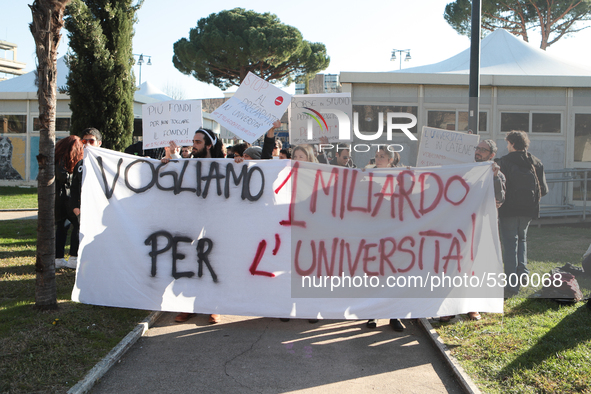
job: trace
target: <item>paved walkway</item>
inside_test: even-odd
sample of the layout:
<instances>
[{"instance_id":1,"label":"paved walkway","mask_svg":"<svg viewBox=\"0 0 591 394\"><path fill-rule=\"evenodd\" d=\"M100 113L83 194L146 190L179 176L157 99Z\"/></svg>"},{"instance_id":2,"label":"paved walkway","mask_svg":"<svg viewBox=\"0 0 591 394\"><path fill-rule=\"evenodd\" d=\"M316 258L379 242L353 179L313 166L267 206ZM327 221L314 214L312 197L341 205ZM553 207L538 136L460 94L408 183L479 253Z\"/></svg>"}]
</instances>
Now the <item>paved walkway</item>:
<instances>
[{"instance_id":1,"label":"paved walkway","mask_svg":"<svg viewBox=\"0 0 591 394\"><path fill-rule=\"evenodd\" d=\"M218 393L282 393L286 392L319 393L331 392L348 393L463 393L446 363L417 321L405 320L406 330L402 333L393 331L388 325L388 320L380 320L377 329L367 329L364 321L325 320L312 325L306 320L292 320L286 323L274 318L223 316L220 324L208 325L206 315L199 315L184 323L174 323L174 313L165 313L155 324L92 389L90 393L193 393L197 392Z\"/></svg>"},{"instance_id":2,"label":"paved walkway","mask_svg":"<svg viewBox=\"0 0 591 394\"><path fill-rule=\"evenodd\" d=\"M4 220L25 219L37 219L37 210L0 210L0 220Z\"/></svg>"}]
</instances>

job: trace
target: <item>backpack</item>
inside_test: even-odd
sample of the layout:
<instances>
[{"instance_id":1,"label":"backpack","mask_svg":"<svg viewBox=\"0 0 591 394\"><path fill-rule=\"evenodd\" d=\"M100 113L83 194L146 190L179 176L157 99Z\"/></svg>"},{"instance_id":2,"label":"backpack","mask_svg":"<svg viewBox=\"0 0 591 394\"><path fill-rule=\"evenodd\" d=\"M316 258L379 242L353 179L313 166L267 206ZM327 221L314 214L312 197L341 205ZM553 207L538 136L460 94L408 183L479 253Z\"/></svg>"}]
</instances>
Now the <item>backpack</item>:
<instances>
[{"instance_id":1,"label":"backpack","mask_svg":"<svg viewBox=\"0 0 591 394\"><path fill-rule=\"evenodd\" d=\"M510 175L507 179L507 199L511 200L512 204L515 208L525 210L530 208L539 204L541 197L541 192L538 178L534 166L532 165L528 168L513 164L510 169Z\"/></svg>"},{"instance_id":2,"label":"backpack","mask_svg":"<svg viewBox=\"0 0 591 394\"><path fill-rule=\"evenodd\" d=\"M541 297L552 299L561 304L573 304L583 299L583 295L579 287L579 285L574 275L570 273L563 271L559 268L555 268L550 271L550 281L549 286L544 286L541 292Z\"/></svg>"},{"instance_id":3,"label":"backpack","mask_svg":"<svg viewBox=\"0 0 591 394\"><path fill-rule=\"evenodd\" d=\"M56 186L58 186L58 190L56 192L56 199L62 199L66 200L70 198L71 194L71 187L73 175L69 173L62 167L56 169L56 174L55 172L56 180Z\"/></svg>"}]
</instances>

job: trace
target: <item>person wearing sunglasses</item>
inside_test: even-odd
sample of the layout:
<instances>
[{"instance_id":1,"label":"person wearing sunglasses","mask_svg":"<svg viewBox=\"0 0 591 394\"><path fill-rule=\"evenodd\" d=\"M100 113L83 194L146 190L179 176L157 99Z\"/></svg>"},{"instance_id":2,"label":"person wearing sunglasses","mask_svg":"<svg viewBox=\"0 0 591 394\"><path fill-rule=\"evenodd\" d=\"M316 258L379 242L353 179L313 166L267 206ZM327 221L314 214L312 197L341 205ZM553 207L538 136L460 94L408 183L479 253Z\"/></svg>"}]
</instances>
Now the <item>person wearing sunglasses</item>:
<instances>
[{"instance_id":1,"label":"person wearing sunglasses","mask_svg":"<svg viewBox=\"0 0 591 394\"><path fill-rule=\"evenodd\" d=\"M58 160L62 159L63 153L58 154L58 152L64 152L60 145L75 140L80 148L77 156L71 157L70 161L75 159L75 164L72 168L68 170L71 179L69 189L68 203L63 216L69 220L72 226L70 257L67 263L63 258L63 249L65 245L67 230L62 222L58 222L58 228L56 232L56 243L59 248L56 252L56 266L61 267L63 266L75 269L77 266L77 257L78 253L80 210L83 155L83 148L87 145L98 147L102 144L102 135L96 128L87 128L81 133L82 137L72 136L60 141L56 146L56 165Z\"/></svg>"},{"instance_id":2,"label":"person wearing sunglasses","mask_svg":"<svg viewBox=\"0 0 591 394\"><path fill-rule=\"evenodd\" d=\"M100 147L102 144L102 135L98 129L94 128L88 128L83 131L82 143L85 145L90 145L94 147Z\"/></svg>"},{"instance_id":3,"label":"person wearing sunglasses","mask_svg":"<svg viewBox=\"0 0 591 394\"><path fill-rule=\"evenodd\" d=\"M73 211L75 215L80 216L81 185L82 181L82 168L83 160L80 160L76 165L74 170L72 182L71 201ZM82 135L81 140L84 145L89 145L95 147L100 147L102 144L102 134L97 128L87 128L80 134Z\"/></svg>"}]
</instances>

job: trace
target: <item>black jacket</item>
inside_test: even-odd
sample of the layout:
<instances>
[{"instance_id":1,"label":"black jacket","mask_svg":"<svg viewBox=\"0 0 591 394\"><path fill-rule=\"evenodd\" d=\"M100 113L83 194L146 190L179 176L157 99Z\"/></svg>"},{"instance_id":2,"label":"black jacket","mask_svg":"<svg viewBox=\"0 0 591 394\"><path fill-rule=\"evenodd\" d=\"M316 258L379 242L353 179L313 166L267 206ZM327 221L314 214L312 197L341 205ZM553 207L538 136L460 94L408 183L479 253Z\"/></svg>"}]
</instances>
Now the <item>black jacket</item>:
<instances>
[{"instance_id":1,"label":"black jacket","mask_svg":"<svg viewBox=\"0 0 591 394\"><path fill-rule=\"evenodd\" d=\"M80 160L76 165L73 172L72 177L72 185L71 192L70 209L72 210L76 208L80 209L81 197L82 178L83 160Z\"/></svg>"},{"instance_id":2,"label":"black jacket","mask_svg":"<svg viewBox=\"0 0 591 394\"><path fill-rule=\"evenodd\" d=\"M68 173L64 166L60 163L55 165L55 221L58 222L67 218L71 197L72 175Z\"/></svg>"},{"instance_id":3,"label":"black jacket","mask_svg":"<svg viewBox=\"0 0 591 394\"><path fill-rule=\"evenodd\" d=\"M498 211L499 217L504 217L525 216L535 218L539 218L540 205L539 201L526 208L516 206L515 185L515 180L513 176L513 167L516 166L528 169L534 168L538 180L540 191L540 198L548 193L548 188L542 162L532 154L526 151L515 151L508 154L497 160L500 167L500 171L506 176L506 190L505 201Z\"/></svg>"}]
</instances>

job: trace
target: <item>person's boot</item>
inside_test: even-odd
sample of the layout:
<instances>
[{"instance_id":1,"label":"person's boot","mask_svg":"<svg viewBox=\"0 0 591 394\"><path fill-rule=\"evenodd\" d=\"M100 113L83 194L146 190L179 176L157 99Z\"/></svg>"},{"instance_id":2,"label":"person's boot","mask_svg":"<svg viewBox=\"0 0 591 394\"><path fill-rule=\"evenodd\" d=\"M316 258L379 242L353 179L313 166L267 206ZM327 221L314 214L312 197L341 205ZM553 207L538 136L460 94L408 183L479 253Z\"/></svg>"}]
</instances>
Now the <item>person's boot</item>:
<instances>
[{"instance_id":1,"label":"person's boot","mask_svg":"<svg viewBox=\"0 0 591 394\"><path fill-rule=\"evenodd\" d=\"M400 332L404 331L404 326L400 320L401 319L390 319L389 324L394 330Z\"/></svg>"}]
</instances>

